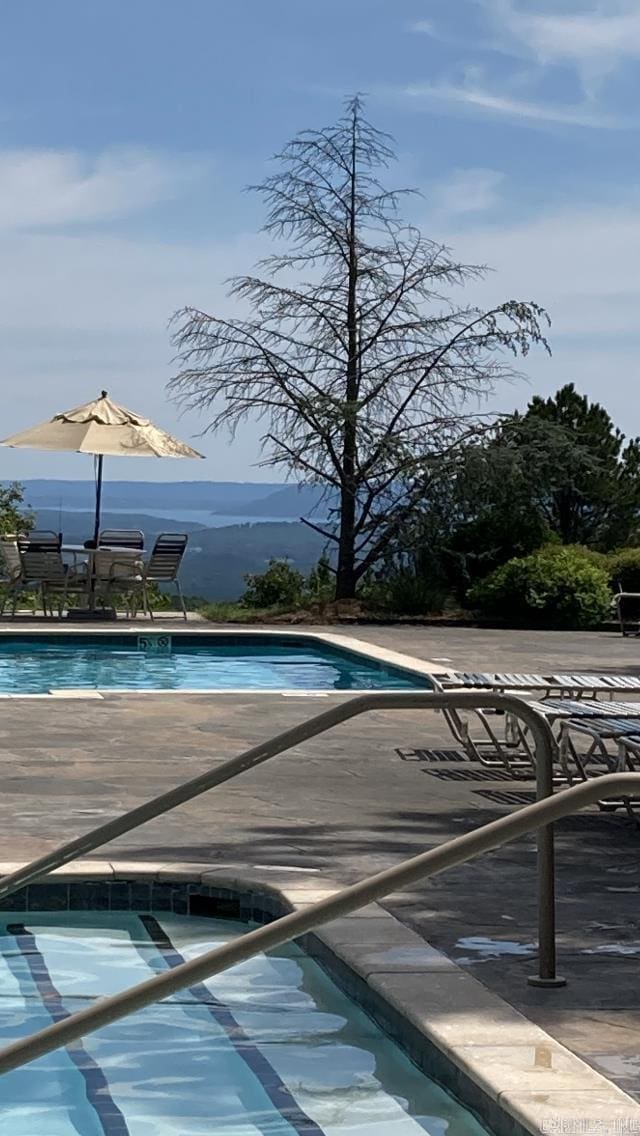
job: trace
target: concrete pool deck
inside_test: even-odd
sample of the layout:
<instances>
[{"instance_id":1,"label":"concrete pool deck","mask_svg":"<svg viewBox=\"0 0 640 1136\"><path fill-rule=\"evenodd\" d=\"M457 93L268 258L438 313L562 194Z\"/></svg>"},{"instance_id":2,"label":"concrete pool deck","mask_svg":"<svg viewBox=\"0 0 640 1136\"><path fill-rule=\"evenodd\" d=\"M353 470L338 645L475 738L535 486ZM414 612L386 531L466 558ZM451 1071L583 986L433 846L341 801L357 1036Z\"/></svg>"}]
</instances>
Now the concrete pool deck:
<instances>
[{"instance_id":1,"label":"concrete pool deck","mask_svg":"<svg viewBox=\"0 0 640 1136\"><path fill-rule=\"evenodd\" d=\"M342 726L116 842L97 855L132 863L239 865L251 869L301 869L308 875L350 882L476 826L516 806L482 794L531 789L530 784L507 785L498 773L455 761L454 745L438 716L422 711L390 714L377 712ZM640 833L622 813L604 815L595 810L558 824L559 965L570 984L561 990L536 990L526 985L535 951L534 843L529 838L389 899L384 906L404 923L628 1093L640 1099L640 986L635 982L640 951ZM142 697L107 693L101 700L6 700L0 721L2 860L27 860L326 707L333 701L257 694ZM640 643L614 634L503 632L470 629L360 626L343 634L437 664L438 669L625 672L640 675ZM445 760L426 761L424 751L444 751Z\"/></svg>"}]
</instances>

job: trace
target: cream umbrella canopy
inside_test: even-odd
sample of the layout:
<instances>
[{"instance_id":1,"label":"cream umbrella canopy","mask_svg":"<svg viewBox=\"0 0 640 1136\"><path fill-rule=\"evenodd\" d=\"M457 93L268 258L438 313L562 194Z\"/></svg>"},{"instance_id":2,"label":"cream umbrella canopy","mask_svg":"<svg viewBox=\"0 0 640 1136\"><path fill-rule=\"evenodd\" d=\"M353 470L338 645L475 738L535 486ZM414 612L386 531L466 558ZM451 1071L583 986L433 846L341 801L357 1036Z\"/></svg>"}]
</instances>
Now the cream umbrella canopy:
<instances>
[{"instance_id":1,"label":"cream umbrella canopy","mask_svg":"<svg viewBox=\"0 0 640 1136\"><path fill-rule=\"evenodd\" d=\"M56 415L48 421L5 439L0 444L10 447L36 449L46 451L87 453L97 458L95 520L94 539L97 544L100 528L103 470L104 456L191 458L203 458L201 454L153 424L147 419L111 401L106 391L102 391L101 397L84 405Z\"/></svg>"}]
</instances>

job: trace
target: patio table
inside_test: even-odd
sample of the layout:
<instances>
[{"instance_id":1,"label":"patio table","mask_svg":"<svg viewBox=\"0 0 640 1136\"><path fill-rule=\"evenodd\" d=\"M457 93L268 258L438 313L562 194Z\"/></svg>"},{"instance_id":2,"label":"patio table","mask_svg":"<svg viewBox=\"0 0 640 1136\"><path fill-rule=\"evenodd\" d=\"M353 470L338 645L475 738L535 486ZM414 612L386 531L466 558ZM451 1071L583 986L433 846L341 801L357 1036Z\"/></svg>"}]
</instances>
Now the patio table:
<instances>
[{"instance_id":1,"label":"patio table","mask_svg":"<svg viewBox=\"0 0 640 1136\"><path fill-rule=\"evenodd\" d=\"M110 552L118 555L119 560L135 562L144 559L144 549L133 549L120 546L102 545L96 548L88 548L83 544L62 543L61 548L61 553L74 556L74 566L81 557L87 561L87 587L86 592L89 609L88 613L81 609L70 609L66 616L78 617L93 613L96 614L95 559L97 552ZM101 614L103 618L116 618L116 613L112 610L109 616L105 608L105 612Z\"/></svg>"}]
</instances>

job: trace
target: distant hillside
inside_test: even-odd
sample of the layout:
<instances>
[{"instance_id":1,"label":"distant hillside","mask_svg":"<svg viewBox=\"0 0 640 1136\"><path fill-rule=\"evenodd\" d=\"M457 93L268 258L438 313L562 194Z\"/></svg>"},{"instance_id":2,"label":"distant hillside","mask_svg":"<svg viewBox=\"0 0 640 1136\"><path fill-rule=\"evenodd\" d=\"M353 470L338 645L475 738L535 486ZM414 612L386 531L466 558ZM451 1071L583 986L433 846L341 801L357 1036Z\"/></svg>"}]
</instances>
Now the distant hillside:
<instances>
[{"instance_id":1,"label":"distant hillside","mask_svg":"<svg viewBox=\"0 0 640 1136\"><path fill-rule=\"evenodd\" d=\"M111 510L134 508L143 512L145 508L166 509L171 517L171 509L202 509L217 513L224 509L226 513L255 515L244 506L250 502L257 502L283 488L282 483L255 483L198 481L172 482L136 482L111 480L107 475L104 484L103 499L105 507ZM95 496L94 482L90 480L73 481L37 479L22 482L25 488L25 499L31 507L57 509L61 507L90 510ZM1 484L9 484L5 479Z\"/></svg>"},{"instance_id":2,"label":"distant hillside","mask_svg":"<svg viewBox=\"0 0 640 1136\"><path fill-rule=\"evenodd\" d=\"M248 573L262 571L273 556L289 558L293 565L306 573L316 563L323 551L324 539L300 523L267 523L232 525L219 528L207 528L197 524L141 514L119 514L108 512L106 519L109 526L143 530L147 548L151 549L158 533L170 531L188 532L189 542L181 573L182 586L186 594L217 600L236 600L244 589L244 576ZM62 522L65 542L73 544L83 542L93 529L93 513L65 513ZM37 510L37 526L57 532L60 524L59 510Z\"/></svg>"},{"instance_id":3,"label":"distant hillside","mask_svg":"<svg viewBox=\"0 0 640 1136\"><path fill-rule=\"evenodd\" d=\"M295 567L307 573L320 557L325 544L324 539L302 524L290 523L264 523L231 526L222 528L201 530L191 536L183 576L183 584L186 592L212 599L227 600L237 599L244 589L244 577L248 572L262 572L272 557L288 558Z\"/></svg>"},{"instance_id":4,"label":"distant hillside","mask_svg":"<svg viewBox=\"0 0 640 1136\"><path fill-rule=\"evenodd\" d=\"M176 531L190 533L206 527L195 522L177 521L169 517L159 517L142 514L122 513L106 510L103 516L103 527L115 529L139 529L145 534L148 544L160 532ZM63 512L62 518L58 509L35 509L37 528L57 532L62 528L64 541L68 543L80 543L93 533L94 521L94 512Z\"/></svg>"},{"instance_id":5,"label":"distant hillside","mask_svg":"<svg viewBox=\"0 0 640 1136\"><path fill-rule=\"evenodd\" d=\"M326 516L326 511L332 502L332 497L325 497L323 489L313 486L286 485L278 488L266 496L262 495L245 504L245 511L252 516L279 517ZM217 511L223 515L232 514L238 511L229 504Z\"/></svg>"}]
</instances>

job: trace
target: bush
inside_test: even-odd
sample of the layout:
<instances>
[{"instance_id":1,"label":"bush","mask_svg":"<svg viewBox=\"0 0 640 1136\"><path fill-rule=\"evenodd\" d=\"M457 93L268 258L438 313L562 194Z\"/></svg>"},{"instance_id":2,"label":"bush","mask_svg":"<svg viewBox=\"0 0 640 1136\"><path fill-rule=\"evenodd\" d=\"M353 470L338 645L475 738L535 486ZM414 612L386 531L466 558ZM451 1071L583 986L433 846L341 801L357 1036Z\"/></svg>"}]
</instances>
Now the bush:
<instances>
[{"instance_id":1,"label":"bush","mask_svg":"<svg viewBox=\"0 0 640 1136\"><path fill-rule=\"evenodd\" d=\"M362 587L360 596L371 609L397 615L425 615L443 610L447 597L446 589L439 581L417 574L409 568L400 568L369 581Z\"/></svg>"},{"instance_id":2,"label":"bush","mask_svg":"<svg viewBox=\"0 0 640 1136\"><path fill-rule=\"evenodd\" d=\"M598 625L608 614L610 607L610 597L607 572L576 549L552 547L543 549L526 557L511 560L497 569L471 589L468 595L469 603L485 615L521 626L583 629Z\"/></svg>"},{"instance_id":3,"label":"bush","mask_svg":"<svg viewBox=\"0 0 640 1136\"><path fill-rule=\"evenodd\" d=\"M592 565L602 569L607 575L609 572L608 555L583 545L577 544L571 544L563 545L559 542L554 541L535 551L551 555L568 553L575 557L580 558Z\"/></svg>"},{"instance_id":4,"label":"bush","mask_svg":"<svg viewBox=\"0 0 640 1136\"><path fill-rule=\"evenodd\" d=\"M305 584L305 579L302 573L292 567L288 561L274 558L270 560L264 573L245 575L246 588L240 602L247 607L258 609L280 606L290 608L299 606L302 601Z\"/></svg>"},{"instance_id":5,"label":"bush","mask_svg":"<svg viewBox=\"0 0 640 1136\"><path fill-rule=\"evenodd\" d=\"M640 548L626 548L613 553L606 558L607 568L612 587L617 591L640 592Z\"/></svg>"},{"instance_id":6,"label":"bush","mask_svg":"<svg viewBox=\"0 0 640 1136\"><path fill-rule=\"evenodd\" d=\"M35 521L34 513L24 507L24 488L16 482L6 486L0 486L0 536L13 536L17 533L29 532L33 528Z\"/></svg>"},{"instance_id":7,"label":"bush","mask_svg":"<svg viewBox=\"0 0 640 1136\"><path fill-rule=\"evenodd\" d=\"M321 612L334 600L336 587L335 576L327 556L323 555L312 569L306 582L304 598L311 606L318 607Z\"/></svg>"}]
</instances>

